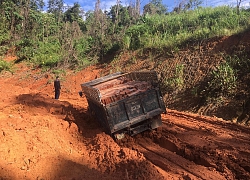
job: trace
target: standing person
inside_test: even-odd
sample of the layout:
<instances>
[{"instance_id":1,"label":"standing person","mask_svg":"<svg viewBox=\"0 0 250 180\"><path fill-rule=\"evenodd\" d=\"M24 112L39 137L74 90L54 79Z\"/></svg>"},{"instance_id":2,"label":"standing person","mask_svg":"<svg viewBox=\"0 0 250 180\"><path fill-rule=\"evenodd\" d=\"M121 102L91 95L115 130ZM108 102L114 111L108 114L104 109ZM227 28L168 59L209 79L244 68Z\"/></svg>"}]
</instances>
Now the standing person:
<instances>
[{"instance_id":1,"label":"standing person","mask_svg":"<svg viewBox=\"0 0 250 180\"><path fill-rule=\"evenodd\" d=\"M60 90L61 88L59 76L57 76L55 81L54 82L55 95L55 99L59 99L60 94Z\"/></svg>"}]
</instances>

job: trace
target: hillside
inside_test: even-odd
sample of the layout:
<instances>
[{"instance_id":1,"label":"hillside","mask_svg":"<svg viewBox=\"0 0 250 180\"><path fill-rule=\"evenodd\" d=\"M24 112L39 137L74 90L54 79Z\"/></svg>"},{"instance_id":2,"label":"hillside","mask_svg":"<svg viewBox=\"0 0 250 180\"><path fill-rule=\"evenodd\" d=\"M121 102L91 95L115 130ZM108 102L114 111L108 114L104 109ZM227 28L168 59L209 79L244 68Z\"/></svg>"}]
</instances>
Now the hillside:
<instances>
[{"instance_id":1,"label":"hillside","mask_svg":"<svg viewBox=\"0 0 250 180\"><path fill-rule=\"evenodd\" d=\"M100 126L87 111L87 102L85 98L78 95L80 84L118 69L112 68L112 64L119 63L121 70L155 69L159 71L169 62L187 60L187 56L201 57L191 64L195 71L202 74L188 75L194 79L201 80L206 74L205 69L219 63L218 54L223 51L230 53L235 44L245 44L248 48L250 32L236 36L213 39L202 44L201 51L193 51L186 49L181 50L177 56L162 55L158 57L162 63L158 66L147 60L147 54L137 56L136 61L131 61L131 54L124 53L121 57L122 61L113 62L105 67L103 65L91 66L78 72L69 71L61 77L62 81L62 91L60 101L53 99L53 85L54 75L42 72L38 69L32 69L23 63L15 64L15 73L2 72L0 79L0 91L2 95L0 99L0 179L68 179L86 179L90 180L101 179L185 179L250 179L250 128L233 122L228 122L214 115L220 114L226 117L233 108L242 106L233 100L217 109L214 107L210 117L200 114L191 113L197 99L192 96L181 99L181 94L176 95L174 99L169 97L174 94L166 94L165 98L168 108L168 114L162 114L163 126L156 131L147 132L115 142L109 135L105 134ZM234 102L236 106L227 106Z\"/></svg>"},{"instance_id":2,"label":"hillside","mask_svg":"<svg viewBox=\"0 0 250 180\"><path fill-rule=\"evenodd\" d=\"M225 120L232 121L248 125L249 107L249 91L250 71L249 73L250 57L250 31L249 29L244 32L230 36L216 37L196 42L189 42L176 52L169 52L169 50L149 49L142 51L121 53L117 59L108 66L109 70L105 73L120 71L149 70L155 69L159 74L165 101L168 108L183 111L201 114L209 116L216 116ZM235 74L236 86L233 90L232 94L225 95L223 91L223 83L226 87L229 80L229 70L224 67L221 72L218 71L222 64L230 64L233 68ZM216 77L210 77L214 73Z\"/></svg>"}]
</instances>

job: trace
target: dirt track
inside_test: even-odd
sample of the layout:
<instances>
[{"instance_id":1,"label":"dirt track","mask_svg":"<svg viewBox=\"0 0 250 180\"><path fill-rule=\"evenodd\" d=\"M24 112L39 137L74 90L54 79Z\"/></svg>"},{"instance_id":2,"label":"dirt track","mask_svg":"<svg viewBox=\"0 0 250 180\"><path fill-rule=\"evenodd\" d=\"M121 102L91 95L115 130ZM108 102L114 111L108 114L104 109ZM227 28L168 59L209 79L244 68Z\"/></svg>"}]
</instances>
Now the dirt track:
<instances>
[{"instance_id":1,"label":"dirt track","mask_svg":"<svg viewBox=\"0 0 250 180\"><path fill-rule=\"evenodd\" d=\"M77 94L80 89L80 84L93 79L98 75L98 69L91 67L76 74L69 74L62 78L62 93L59 101L53 99L53 91L52 78L49 74L41 75L35 71L31 71L26 66L19 65L20 70L13 75L9 73L3 73L0 78L0 168L0 179L68 179L84 179L88 180L105 179L148 179L209 179L230 179L250 179L250 128L242 126L216 118L208 117L171 110L166 114L162 115L163 126L156 131L147 132L115 142L109 135L105 134L103 130L87 112L87 102Z\"/></svg>"},{"instance_id":2,"label":"dirt track","mask_svg":"<svg viewBox=\"0 0 250 180\"><path fill-rule=\"evenodd\" d=\"M162 116L164 125L155 132L145 133L137 138L135 138L136 144L134 148L136 148L143 153L146 158L166 172L173 174L169 177L175 179L175 175L179 175L179 178L196 179L249 179L249 173L250 169L249 160L250 155L249 146L250 141L249 134L249 129L242 126L238 126L233 123L227 123L224 121L216 118L204 117L193 114L182 113L177 111L169 110L167 115Z\"/></svg>"}]
</instances>

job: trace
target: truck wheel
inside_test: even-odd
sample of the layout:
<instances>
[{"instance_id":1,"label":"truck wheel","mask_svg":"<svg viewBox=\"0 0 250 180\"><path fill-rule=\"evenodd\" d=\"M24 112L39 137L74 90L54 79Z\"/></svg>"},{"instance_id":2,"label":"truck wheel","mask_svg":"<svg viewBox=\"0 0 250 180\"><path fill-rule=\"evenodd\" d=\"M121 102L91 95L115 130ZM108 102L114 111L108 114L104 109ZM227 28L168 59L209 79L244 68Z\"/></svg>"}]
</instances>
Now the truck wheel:
<instances>
[{"instance_id":1,"label":"truck wheel","mask_svg":"<svg viewBox=\"0 0 250 180\"><path fill-rule=\"evenodd\" d=\"M113 134L113 135L116 140L120 140L124 138L125 137L125 133L117 133Z\"/></svg>"}]
</instances>

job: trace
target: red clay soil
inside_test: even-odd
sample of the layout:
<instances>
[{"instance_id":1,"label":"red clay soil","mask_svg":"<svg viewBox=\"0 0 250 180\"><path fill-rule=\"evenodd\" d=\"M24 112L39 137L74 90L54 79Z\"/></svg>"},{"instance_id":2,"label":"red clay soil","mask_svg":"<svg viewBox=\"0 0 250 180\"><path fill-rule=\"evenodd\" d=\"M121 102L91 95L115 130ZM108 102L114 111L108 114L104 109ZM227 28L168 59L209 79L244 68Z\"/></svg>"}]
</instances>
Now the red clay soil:
<instances>
[{"instance_id":1,"label":"red clay soil","mask_svg":"<svg viewBox=\"0 0 250 180\"><path fill-rule=\"evenodd\" d=\"M53 83L54 77L49 74L41 75L38 71L30 69L24 65L20 64L14 74L1 72L0 82L0 179L9 180L23 179L38 180L91 180L102 179L113 180L122 179L127 180L142 179L149 180L154 179L158 180L165 179L183 179L187 180L194 179L220 180L225 179L231 180L238 179L250 179L250 128L227 122L221 119L180 112L168 109L167 114L162 114L163 125L156 130L142 133L132 137L126 136L123 140L115 141L105 133L101 127L87 111L87 102L85 98L78 95L80 84L93 79L99 75L99 69L95 67L90 67L78 73L68 73L61 78L62 92L59 100L54 100Z\"/></svg>"}]
</instances>

